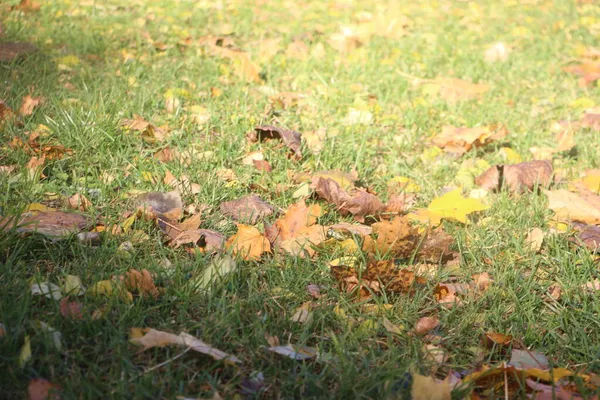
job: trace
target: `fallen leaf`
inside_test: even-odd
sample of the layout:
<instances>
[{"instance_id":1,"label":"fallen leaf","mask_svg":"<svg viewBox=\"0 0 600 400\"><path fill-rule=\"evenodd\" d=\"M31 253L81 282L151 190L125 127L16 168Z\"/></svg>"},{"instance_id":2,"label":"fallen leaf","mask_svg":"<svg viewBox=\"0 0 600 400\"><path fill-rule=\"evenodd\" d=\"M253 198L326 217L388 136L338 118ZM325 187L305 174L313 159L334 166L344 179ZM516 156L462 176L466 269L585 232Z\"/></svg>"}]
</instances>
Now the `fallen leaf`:
<instances>
[{"instance_id":1,"label":"fallen leaf","mask_svg":"<svg viewBox=\"0 0 600 400\"><path fill-rule=\"evenodd\" d=\"M26 13L39 11L41 7L40 3L36 2L32 0L21 0L18 5L14 6L14 8L23 12Z\"/></svg>"},{"instance_id":2,"label":"fallen leaf","mask_svg":"<svg viewBox=\"0 0 600 400\"><path fill-rule=\"evenodd\" d=\"M134 344L143 346L142 352L154 347L163 347L170 344L173 344L188 348L197 352L211 356L214 360L223 360L227 362L237 363L241 363L241 360L234 356L212 347L204 342L184 332L180 333L179 335L150 328L147 328L142 331L145 333L143 337L134 337L130 339L130 342Z\"/></svg>"},{"instance_id":3,"label":"fallen leaf","mask_svg":"<svg viewBox=\"0 0 600 400\"><path fill-rule=\"evenodd\" d=\"M194 288L210 292L214 287L224 280L226 276L234 272L238 269L238 265L232 257L225 255L223 256L213 258L199 277L195 279L192 279L191 284Z\"/></svg>"},{"instance_id":4,"label":"fallen leaf","mask_svg":"<svg viewBox=\"0 0 600 400\"><path fill-rule=\"evenodd\" d=\"M168 135L167 131L150 123L142 118L140 115L134 114L134 119L123 119L121 122L121 126L126 130L137 131L141 136L143 140L149 143L161 142L165 140Z\"/></svg>"},{"instance_id":5,"label":"fallen leaf","mask_svg":"<svg viewBox=\"0 0 600 400\"><path fill-rule=\"evenodd\" d=\"M308 284L306 288L309 295L314 298L317 299L323 296L322 295L320 292L320 286L312 284Z\"/></svg>"},{"instance_id":6,"label":"fallen leaf","mask_svg":"<svg viewBox=\"0 0 600 400\"><path fill-rule=\"evenodd\" d=\"M300 307L297 308L295 312L290 319L292 322L296 322L302 324L307 324L312 321L313 317L311 310L311 301L303 303Z\"/></svg>"},{"instance_id":7,"label":"fallen leaf","mask_svg":"<svg viewBox=\"0 0 600 400\"><path fill-rule=\"evenodd\" d=\"M38 233L55 239L64 238L81 231L90 225L90 219L84 215L57 211L52 212L43 212L27 215L18 222L17 232L22 233Z\"/></svg>"},{"instance_id":8,"label":"fallen leaf","mask_svg":"<svg viewBox=\"0 0 600 400\"><path fill-rule=\"evenodd\" d=\"M171 245L177 248L185 244L197 245L203 252L208 252L219 251L223 249L225 245L225 239L222 233L213 230L203 229L191 229L182 232L175 237L172 242Z\"/></svg>"},{"instance_id":9,"label":"fallen leaf","mask_svg":"<svg viewBox=\"0 0 600 400\"><path fill-rule=\"evenodd\" d=\"M530 251L535 252L539 252L542 246L544 239L546 235L542 229L538 228L532 228L527 234L525 238L524 244Z\"/></svg>"},{"instance_id":10,"label":"fallen leaf","mask_svg":"<svg viewBox=\"0 0 600 400\"><path fill-rule=\"evenodd\" d=\"M544 161L537 160L511 165L498 165L491 167L486 171L475 179L475 183L479 186L487 190L500 190L505 185L513 192L519 193L526 189L533 190L538 185L543 187L547 187L552 183L553 171L552 164L548 161Z\"/></svg>"},{"instance_id":11,"label":"fallen leaf","mask_svg":"<svg viewBox=\"0 0 600 400\"><path fill-rule=\"evenodd\" d=\"M585 111L581 122L583 127L591 129L595 131L600 131L600 107L595 107Z\"/></svg>"},{"instance_id":12,"label":"fallen leaf","mask_svg":"<svg viewBox=\"0 0 600 400\"><path fill-rule=\"evenodd\" d=\"M318 351L314 348L302 346L296 346L289 344L285 346L277 346L269 347L269 351L285 356L294 360L303 361L313 358L318 356Z\"/></svg>"},{"instance_id":13,"label":"fallen leaf","mask_svg":"<svg viewBox=\"0 0 600 400\"><path fill-rule=\"evenodd\" d=\"M247 137L250 142L261 142L267 140L272 140L277 139L282 140L287 147L291 150L295 159L301 159L301 142L302 134L295 131L269 125L262 125L254 128L254 131L248 133Z\"/></svg>"},{"instance_id":14,"label":"fallen leaf","mask_svg":"<svg viewBox=\"0 0 600 400\"><path fill-rule=\"evenodd\" d=\"M452 104L462 101L478 99L490 89L490 86L486 84L476 84L463 80L455 78L446 78L440 77L433 81L426 81L422 90L427 93L437 94L449 103Z\"/></svg>"},{"instance_id":15,"label":"fallen leaf","mask_svg":"<svg viewBox=\"0 0 600 400\"><path fill-rule=\"evenodd\" d=\"M259 260L262 254L271 252L271 247L269 242L266 237L261 234L257 229L251 226L241 224L237 224L238 232L229 238L225 244L225 248L233 250L233 254L241 256L245 260L251 260L255 261Z\"/></svg>"},{"instance_id":16,"label":"fallen leaf","mask_svg":"<svg viewBox=\"0 0 600 400\"><path fill-rule=\"evenodd\" d=\"M447 152L457 154L462 154L476 147L482 147L489 144L503 139L507 136L508 132L505 126L501 125L491 125L483 127L471 128L448 126L443 127L442 132L431 139L432 143Z\"/></svg>"},{"instance_id":17,"label":"fallen leaf","mask_svg":"<svg viewBox=\"0 0 600 400\"><path fill-rule=\"evenodd\" d=\"M468 290L468 285L464 284L456 283L439 283L434 289L434 295L438 303L447 308L451 308L462 305L462 300L461 296L465 294Z\"/></svg>"},{"instance_id":18,"label":"fallen leaf","mask_svg":"<svg viewBox=\"0 0 600 400\"><path fill-rule=\"evenodd\" d=\"M63 290L66 295L73 296L79 296L85 294L85 289L79 277L74 275L66 275L63 286Z\"/></svg>"},{"instance_id":19,"label":"fallen leaf","mask_svg":"<svg viewBox=\"0 0 600 400\"><path fill-rule=\"evenodd\" d=\"M418 335L423 335L427 334L431 331L439 326L440 322L437 317L422 317L417 321L415 325L414 332Z\"/></svg>"},{"instance_id":20,"label":"fallen leaf","mask_svg":"<svg viewBox=\"0 0 600 400\"><path fill-rule=\"evenodd\" d=\"M574 74L580 77L580 86L583 87L587 86L600 78L600 62L588 61L583 62L575 65L571 65L563 68L564 71Z\"/></svg>"},{"instance_id":21,"label":"fallen leaf","mask_svg":"<svg viewBox=\"0 0 600 400\"><path fill-rule=\"evenodd\" d=\"M386 318L384 316L383 321L383 325L387 332L394 334L401 335L403 334L405 330L404 326L394 324Z\"/></svg>"},{"instance_id":22,"label":"fallen leaf","mask_svg":"<svg viewBox=\"0 0 600 400\"><path fill-rule=\"evenodd\" d=\"M253 225L266 217L273 214L274 208L258 196L254 195L249 195L236 200L221 203L220 209L223 214L230 217L235 220Z\"/></svg>"},{"instance_id":23,"label":"fallen leaf","mask_svg":"<svg viewBox=\"0 0 600 400\"><path fill-rule=\"evenodd\" d=\"M32 356L31 343L30 337L31 336L27 335L24 338L24 343L21 348L20 350L19 357L19 366L22 368L28 363Z\"/></svg>"},{"instance_id":24,"label":"fallen leaf","mask_svg":"<svg viewBox=\"0 0 600 400\"><path fill-rule=\"evenodd\" d=\"M75 210L84 211L88 210L92 205L92 204L84 195L78 194L74 194L74 195L66 199L66 204L67 202L68 207Z\"/></svg>"},{"instance_id":25,"label":"fallen leaf","mask_svg":"<svg viewBox=\"0 0 600 400\"><path fill-rule=\"evenodd\" d=\"M507 61L511 50L508 46L501 42L496 43L491 45L485 50L484 55L484 59L486 63L494 63L503 62Z\"/></svg>"},{"instance_id":26,"label":"fallen leaf","mask_svg":"<svg viewBox=\"0 0 600 400\"><path fill-rule=\"evenodd\" d=\"M66 318L75 320L79 320L83 318L83 307L82 303L75 301L69 301L69 297L64 297L60 302L59 307L61 315Z\"/></svg>"},{"instance_id":27,"label":"fallen leaf","mask_svg":"<svg viewBox=\"0 0 600 400\"><path fill-rule=\"evenodd\" d=\"M490 207L485 205L480 201L481 200L462 197L460 188L456 188L440 197L433 199L429 205L427 210L440 216L440 218L446 219L452 221L456 221L467 224L467 215L476 212L485 210Z\"/></svg>"},{"instance_id":28,"label":"fallen leaf","mask_svg":"<svg viewBox=\"0 0 600 400\"><path fill-rule=\"evenodd\" d=\"M600 169L595 169L586 171L585 176L581 180L582 184L590 191L596 194L600 195Z\"/></svg>"},{"instance_id":29,"label":"fallen leaf","mask_svg":"<svg viewBox=\"0 0 600 400\"><path fill-rule=\"evenodd\" d=\"M40 97L32 97L29 95L25 95L27 96L23 97L22 104L19 110L19 115L22 116L28 116L32 114L33 114L33 110L42 102L42 98Z\"/></svg>"},{"instance_id":30,"label":"fallen leaf","mask_svg":"<svg viewBox=\"0 0 600 400\"><path fill-rule=\"evenodd\" d=\"M44 156L39 157L33 156L26 165L26 169L28 170L28 176L30 180L44 179L46 177L43 172L45 161L46 163L46 157Z\"/></svg>"},{"instance_id":31,"label":"fallen leaf","mask_svg":"<svg viewBox=\"0 0 600 400\"><path fill-rule=\"evenodd\" d=\"M577 233L573 241L579 244L581 243L592 252L596 252L600 251L600 226L589 225L577 223L573 225Z\"/></svg>"},{"instance_id":32,"label":"fallen leaf","mask_svg":"<svg viewBox=\"0 0 600 400\"><path fill-rule=\"evenodd\" d=\"M51 399L56 400L60 399L59 391L60 387L42 378L34 378L30 380L27 388L28 400L46 400Z\"/></svg>"},{"instance_id":33,"label":"fallen leaf","mask_svg":"<svg viewBox=\"0 0 600 400\"><path fill-rule=\"evenodd\" d=\"M151 296L156 299L159 294L159 292L154 283L153 277L147 269L143 269L139 271L135 269L131 269L124 274L126 275L122 278L128 291L135 293L138 293L143 296Z\"/></svg>"},{"instance_id":34,"label":"fallen leaf","mask_svg":"<svg viewBox=\"0 0 600 400\"><path fill-rule=\"evenodd\" d=\"M24 43L9 42L5 43L0 43L0 62L10 62L16 59L33 53L37 51L37 47L30 43ZM0 120L2 120L2 112L0 106Z\"/></svg>"},{"instance_id":35,"label":"fallen leaf","mask_svg":"<svg viewBox=\"0 0 600 400\"><path fill-rule=\"evenodd\" d=\"M36 283L35 282L31 284L31 295L38 295L43 296L50 299L59 300L62 298L62 294L61 290L58 286L50 282L46 282Z\"/></svg>"},{"instance_id":36,"label":"fallen leaf","mask_svg":"<svg viewBox=\"0 0 600 400\"><path fill-rule=\"evenodd\" d=\"M449 382L445 380L442 381L433 377L425 376L416 373L412 373L411 400L451 400L452 398L451 392L452 388Z\"/></svg>"},{"instance_id":37,"label":"fallen leaf","mask_svg":"<svg viewBox=\"0 0 600 400\"><path fill-rule=\"evenodd\" d=\"M486 291L493 282L493 280L487 272L483 272L485 273L480 273L474 274L471 276L473 281L472 281L471 285L474 289L479 291L481 292Z\"/></svg>"},{"instance_id":38,"label":"fallen leaf","mask_svg":"<svg viewBox=\"0 0 600 400\"><path fill-rule=\"evenodd\" d=\"M555 218L559 220L566 221L571 220L588 224L595 225L600 224L600 197L591 193L587 195L582 195L570 192L564 189L557 190L545 190L544 192L548 198L548 208L555 212Z\"/></svg>"},{"instance_id":39,"label":"fallen leaf","mask_svg":"<svg viewBox=\"0 0 600 400\"><path fill-rule=\"evenodd\" d=\"M263 160L257 161L259 160L254 160L253 163L254 166L257 170L267 172L271 172L272 170L272 168L268 161Z\"/></svg>"},{"instance_id":40,"label":"fallen leaf","mask_svg":"<svg viewBox=\"0 0 600 400\"><path fill-rule=\"evenodd\" d=\"M522 369L536 368L538 369L545 370L549 369L549 361L547 357L543 354L535 351L527 350L512 349L511 358L508 364L517 368Z\"/></svg>"},{"instance_id":41,"label":"fallen leaf","mask_svg":"<svg viewBox=\"0 0 600 400\"><path fill-rule=\"evenodd\" d=\"M483 335L483 341L487 348L498 347L507 347L511 344L513 339L512 335L508 335L500 333L494 332L488 332Z\"/></svg>"},{"instance_id":42,"label":"fallen leaf","mask_svg":"<svg viewBox=\"0 0 600 400\"><path fill-rule=\"evenodd\" d=\"M424 352L424 358L429 361L433 363L432 368L433 373L448 360L449 356L448 352L444 349L438 346L430 344L426 344L423 346Z\"/></svg>"},{"instance_id":43,"label":"fallen leaf","mask_svg":"<svg viewBox=\"0 0 600 400\"><path fill-rule=\"evenodd\" d=\"M326 128L320 128L316 130L304 132L302 136L302 141L304 141L309 149L313 154L319 154L323 148L326 137Z\"/></svg>"},{"instance_id":44,"label":"fallen leaf","mask_svg":"<svg viewBox=\"0 0 600 400\"><path fill-rule=\"evenodd\" d=\"M174 190L166 193L160 192L150 192L141 194L134 199L134 204L143 211L148 218L153 219L158 217L166 219L167 221L178 220L182 214L183 203L180 194L178 190Z\"/></svg>"},{"instance_id":45,"label":"fallen leaf","mask_svg":"<svg viewBox=\"0 0 600 400\"><path fill-rule=\"evenodd\" d=\"M382 254L389 254L401 258L410 258L418 245L420 238L415 227L414 229L406 217L397 216L391 221L383 221L372 224L373 233L378 237L374 240L370 237L366 237L363 243L363 250L368 252Z\"/></svg>"},{"instance_id":46,"label":"fallen leaf","mask_svg":"<svg viewBox=\"0 0 600 400\"><path fill-rule=\"evenodd\" d=\"M385 206L376 196L361 189L355 189L348 193L335 181L331 179L318 177L313 182L311 186L314 189L318 196L335 205L342 215L352 214L357 221L364 222L366 216L375 216L385 210Z\"/></svg>"}]
</instances>

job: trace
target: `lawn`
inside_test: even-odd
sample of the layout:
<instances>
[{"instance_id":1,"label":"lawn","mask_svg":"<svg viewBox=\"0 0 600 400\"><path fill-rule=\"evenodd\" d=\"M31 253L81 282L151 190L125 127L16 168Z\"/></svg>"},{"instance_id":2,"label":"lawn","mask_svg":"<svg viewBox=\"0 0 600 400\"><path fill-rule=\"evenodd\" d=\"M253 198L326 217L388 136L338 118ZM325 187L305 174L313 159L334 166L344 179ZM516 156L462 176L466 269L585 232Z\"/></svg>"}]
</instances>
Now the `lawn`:
<instances>
[{"instance_id":1,"label":"lawn","mask_svg":"<svg viewBox=\"0 0 600 400\"><path fill-rule=\"evenodd\" d=\"M12 1L0 3L0 227L0 398L45 398L48 389L64 398L345 398L567 398L576 394L588 399L600 394L600 261L596 253L600 238L600 72L600 5L587 0L357 2L353 1L194 1L190 0Z\"/></svg>"}]
</instances>

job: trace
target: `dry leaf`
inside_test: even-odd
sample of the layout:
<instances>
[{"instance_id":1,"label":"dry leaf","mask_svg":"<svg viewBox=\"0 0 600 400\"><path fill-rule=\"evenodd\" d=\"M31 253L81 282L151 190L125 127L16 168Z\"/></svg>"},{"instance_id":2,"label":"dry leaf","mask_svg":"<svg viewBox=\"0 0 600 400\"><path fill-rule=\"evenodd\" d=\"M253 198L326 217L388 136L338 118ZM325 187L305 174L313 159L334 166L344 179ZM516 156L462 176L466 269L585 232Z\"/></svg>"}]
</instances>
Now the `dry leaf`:
<instances>
[{"instance_id":1,"label":"dry leaf","mask_svg":"<svg viewBox=\"0 0 600 400\"><path fill-rule=\"evenodd\" d=\"M272 168L268 161L264 160L254 160L253 163L254 166L257 170L267 172L271 172L272 170Z\"/></svg>"},{"instance_id":2,"label":"dry leaf","mask_svg":"<svg viewBox=\"0 0 600 400\"><path fill-rule=\"evenodd\" d=\"M41 212L31 215L27 215L18 222L17 232L22 233L31 233L35 232L50 237L57 239L66 237L72 234L75 234L83 230L90 225L90 219L84 215L57 211L52 212Z\"/></svg>"},{"instance_id":3,"label":"dry leaf","mask_svg":"<svg viewBox=\"0 0 600 400\"><path fill-rule=\"evenodd\" d=\"M232 218L237 221L254 225L266 217L273 214L274 208L258 196L254 195L249 195L236 200L221 203L220 209L223 214Z\"/></svg>"},{"instance_id":4,"label":"dry leaf","mask_svg":"<svg viewBox=\"0 0 600 400\"><path fill-rule=\"evenodd\" d=\"M85 211L90 208L92 204L84 195L78 194L74 194L74 195L66 199L67 204L69 208L81 211Z\"/></svg>"},{"instance_id":5,"label":"dry leaf","mask_svg":"<svg viewBox=\"0 0 600 400\"><path fill-rule=\"evenodd\" d=\"M468 290L468 285L464 284L454 283L439 283L434 290L434 294L436 299L438 303L448 308L451 308L455 306L459 306L462 304L461 295L465 294Z\"/></svg>"},{"instance_id":6,"label":"dry leaf","mask_svg":"<svg viewBox=\"0 0 600 400\"><path fill-rule=\"evenodd\" d=\"M121 122L121 126L125 129L139 132L144 140L149 143L161 142L165 140L167 137L168 132L148 122L138 115L134 114L134 119L123 119Z\"/></svg>"},{"instance_id":7,"label":"dry leaf","mask_svg":"<svg viewBox=\"0 0 600 400\"><path fill-rule=\"evenodd\" d=\"M415 325L414 332L419 335L423 335L427 334L431 331L439 326L440 322L437 317L422 317L417 321Z\"/></svg>"},{"instance_id":8,"label":"dry leaf","mask_svg":"<svg viewBox=\"0 0 600 400\"><path fill-rule=\"evenodd\" d=\"M83 306L80 302L74 301L69 301L69 297L64 297L66 298L61 299L59 306L61 315L66 318L77 320L83 319Z\"/></svg>"},{"instance_id":9,"label":"dry leaf","mask_svg":"<svg viewBox=\"0 0 600 400\"><path fill-rule=\"evenodd\" d=\"M295 131L269 125L262 125L254 128L254 130L247 134L247 138L252 142L259 142L276 139L282 140L287 147L291 150L295 159L301 159L301 142L302 134Z\"/></svg>"},{"instance_id":10,"label":"dry leaf","mask_svg":"<svg viewBox=\"0 0 600 400\"><path fill-rule=\"evenodd\" d=\"M148 218L153 219L160 216L168 220L178 220L182 214L183 203L178 189L173 191L164 193L162 192L152 192L144 193L136 197L134 202L144 213Z\"/></svg>"},{"instance_id":11,"label":"dry leaf","mask_svg":"<svg viewBox=\"0 0 600 400\"><path fill-rule=\"evenodd\" d=\"M504 62L508 59L511 49L501 42L499 42L490 46L485 50L484 54L484 58L485 62L490 63Z\"/></svg>"},{"instance_id":12,"label":"dry leaf","mask_svg":"<svg viewBox=\"0 0 600 400\"><path fill-rule=\"evenodd\" d=\"M318 351L313 348L301 346L296 346L289 344L285 346L274 346L269 348L268 350L295 360L302 361L310 359L318 356Z\"/></svg>"},{"instance_id":13,"label":"dry leaf","mask_svg":"<svg viewBox=\"0 0 600 400\"><path fill-rule=\"evenodd\" d=\"M581 183L590 191L595 194L600 194L600 169L594 169L586 171L585 176L581 179Z\"/></svg>"},{"instance_id":14,"label":"dry leaf","mask_svg":"<svg viewBox=\"0 0 600 400\"><path fill-rule=\"evenodd\" d=\"M473 274L472 277L473 281L472 281L471 285L474 289L479 291L482 292L488 289L491 284L492 284L493 280L487 272L483 272L485 273L481 273Z\"/></svg>"},{"instance_id":15,"label":"dry leaf","mask_svg":"<svg viewBox=\"0 0 600 400\"><path fill-rule=\"evenodd\" d=\"M251 226L241 224L237 224L238 232L229 238L225 244L225 247L232 250L235 255L240 255L245 260L251 260L255 261L259 260L262 254L271 252L271 247L269 242L266 237L261 234L257 229Z\"/></svg>"},{"instance_id":16,"label":"dry leaf","mask_svg":"<svg viewBox=\"0 0 600 400\"><path fill-rule=\"evenodd\" d=\"M208 355L217 360L223 360L227 362L238 363L242 363L238 358L212 347L204 342L184 332L178 335L149 328L143 329L144 337L137 337L133 327L130 342L134 344L143 346L142 351L155 347L163 347L170 344L175 344L183 347L187 347L197 352Z\"/></svg>"},{"instance_id":17,"label":"dry leaf","mask_svg":"<svg viewBox=\"0 0 600 400\"><path fill-rule=\"evenodd\" d=\"M342 215L352 214L357 221L364 222L366 216L375 216L386 209L384 205L376 196L361 189L357 189L353 190L349 193L344 190L337 182L331 179L318 177L314 179L311 186L320 197L332 204L336 205Z\"/></svg>"},{"instance_id":18,"label":"dry leaf","mask_svg":"<svg viewBox=\"0 0 600 400\"><path fill-rule=\"evenodd\" d=\"M27 390L27 400L56 400L60 399L59 391L60 387L42 378L34 378L29 382Z\"/></svg>"},{"instance_id":19,"label":"dry leaf","mask_svg":"<svg viewBox=\"0 0 600 400\"><path fill-rule=\"evenodd\" d=\"M476 147L482 147L492 142L496 142L503 139L507 136L508 132L505 126L501 125L491 125L483 127L471 128L448 126L443 127L442 132L431 139L433 144L443 149L447 152L457 154L462 154Z\"/></svg>"},{"instance_id":20,"label":"dry leaf","mask_svg":"<svg viewBox=\"0 0 600 400\"><path fill-rule=\"evenodd\" d=\"M548 208L555 212L555 218L559 220L571 220L593 225L600 225L600 197L591 193L582 195L570 192L563 189L550 191L549 189L544 191L549 201Z\"/></svg>"},{"instance_id":21,"label":"dry leaf","mask_svg":"<svg viewBox=\"0 0 600 400\"><path fill-rule=\"evenodd\" d=\"M320 128L314 131L303 132L302 139L306 144L306 145L313 154L319 154L323 148L323 143L326 138L326 128Z\"/></svg>"},{"instance_id":22,"label":"dry leaf","mask_svg":"<svg viewBox=\"0 0 600 400\"><path fill-rule=\"evenodd\" d=\"M441 381L433 377L424 376L416 373L412 373L411 400L452 400L451 390L452 392L452 387L447 380Z\"/></svg>"},{"instance_id":23,"label":"dry leaf","mask_svg":"<svg viewBox=\"0 0 600 400\"><path fill-rule=\"evenodd\" d=\"M582 126L591 129L595 131L600 131L600 107L595 107L585 111L582 120Z\"/></svg>"},{"instance_id":24,"label":"dry leaf","mask_svg":"<svg viewBox=\"0 0 600 400\"><path fill-rule=\"evenodd\" d=\"M33 110L41 103L42 99L41 97L36 97L34 98L29 95L23 97L22 104L19 110L19 115L22 116L28 116L32 114L33 114Z\"/></svg>"},{"instance_id":25,"label":"dry leaf","mask_svg":"<svg viewBox=\"0 0 600 400\"><path fill-rule=\"evenodd\" d=\"M158 298L159 292L154 283L153 278L149 271L143 268L141 272L135 269L132 269L126 272L124 277L122 278L128 291L132 292L136 292L143 296L151 296L156 299Z\"/></svg>"},{"instance_id":26,"label":"dry leaf","mask_svg":"<svg viewBox=\"0 0 600 400\"><path fill-rule=\"evenodd\" d=\"M9 62L17 58L33 53L37 51L37 47L30 43L16 43L0 43L0 62ZM0 121L2 118L2 113L0 109Z\"/></svg>"},{"instance_id":27,"label":"dry leaf","mask_svg":"<svg viewBox=\"0 0 600 400\"><path fill-rule=\"evenodd\" d=\"M225 245L225 239L222 233L213 230L203 229L191 229L182 232L173 239L171 245L178 249L181 245L190 244L194 245L203 252L209 253L219 251L223 249Z\"/></svg>"},{"instance_id":28,"label":"dry leaf","mask_svg":"<svg viewBox=\"0 0 600 400\"><path fill-rule=\"evenodd\" d=\"M490 89L489 85L485 84L474 84L464 80L453 78L438 78L434 83L436 86L436 90L443 99L450 103L454 103L465 100L478 99Z\"/></svg>"},{"instance_id":29,"label":"dry leaf","mask_svg":"<svg viewBox=\"0 0 600 400\"><path fill-rule=\"evenodd\" d=\"M564 66L563 70L581 77L579 83L581 87L585 87L599 79L600 79L600 62L588 61L581 62L582 63L565 67Z\"/></svg>"},{"instance_id":30,"label":"dry leaf","mask_svg":"<svg viewBox=\"0 0 600 400\"><path fill-rule=\"evenodd\" d=\"M365 237L363 245L363 250L368 252L382 254L389 254L401 258L410 258L419 243L419 236L416 228L412 227L408 219L405 217L396 216L392 221L383 221L372 224L373 234L377 235L376 241L369 237Z\"/></svg>"},{"instance_id":31,"label":"dry leaf","mask_svg":"<svg viewBox=\"0 0 600 400\"><path fill-rule=\"evenodd\" d=\"M526 189L533 190L536 185L540 185L547 188L552 182L553 172L552 164L548 161L535 160L535 161L526 162L512 165L498 165L491 167L486 171L475 179L475 183L479 186L487 190L500 190L505 183L510 191L518 193Z\"/></svg>"},{"instance_id":32,"label":"dry leaf","mask_svg":"<svg viewBox=\"0 0 600 400\"><path fill-rule=\"evenodd\" d=\"M527 234L525 240L525 244L528 249L533 252L539 252L542 246L544 239L546 235L542 229L538 228L532 228Z\"/></svg>"},{"instance_id":33,"label":"dry leaf","mask_svg":"<svg viewBox=\"0 0 600 400\"><path fill-rule=\"evenodd\" d=\"M573 225L577 232L574 241L581 243L592 252L600 252L600 226L588 225L577 223Z\"/></svg>"}]
</instances>

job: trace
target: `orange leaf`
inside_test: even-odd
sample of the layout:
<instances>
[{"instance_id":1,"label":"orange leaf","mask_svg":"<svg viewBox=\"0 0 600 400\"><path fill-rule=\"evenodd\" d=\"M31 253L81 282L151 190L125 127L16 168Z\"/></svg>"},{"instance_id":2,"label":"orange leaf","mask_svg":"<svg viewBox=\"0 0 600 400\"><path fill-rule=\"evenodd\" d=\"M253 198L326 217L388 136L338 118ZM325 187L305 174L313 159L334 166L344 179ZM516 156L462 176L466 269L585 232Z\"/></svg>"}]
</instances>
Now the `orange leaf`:
<instances>
[{"instance_id":1,"label":"orange leaf","mask_svg":"<svg viewBox=\"0 0 600 400\"><path fill-rule=\"evenodd\" d=\"M261 234L255 227L241 224L237 224L238 232L229 238L225 244L226 248L232 250L234 254L239 255L245 260L259 260L262 254L271 252L270 244L266 237Z\"/></svg>"}]
</instances>

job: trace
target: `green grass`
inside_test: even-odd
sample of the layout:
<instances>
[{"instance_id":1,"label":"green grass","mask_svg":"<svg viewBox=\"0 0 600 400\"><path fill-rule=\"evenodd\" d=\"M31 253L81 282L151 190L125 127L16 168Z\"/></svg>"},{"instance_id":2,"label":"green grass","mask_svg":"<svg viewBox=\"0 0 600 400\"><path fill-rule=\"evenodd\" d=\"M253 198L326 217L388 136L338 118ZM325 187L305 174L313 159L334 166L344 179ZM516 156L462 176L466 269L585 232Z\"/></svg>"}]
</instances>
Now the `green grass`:
<instances>
[{"instance_id":1,"label":"green grass","mask_svg":"<svg viewBox=\"0 0 600 400\"><path fill-rule=\"evenodd\" d=\"M236 224L219 213L219 203L254 192L283 210L293 203L294 185L282 193L274 191L277 184L291 184L287 171L355 170L362 182L385 197L387 180L399 175L411 177L422 189L416 202L423 207L452 183L463 159L484 159L491 165L504 162L496 145L469 153L458 160L442 157L429 162L420 158L430 137L446 125L471 126L502 122L510 129L509 145L527 161L531 146L552 146L551 122L565 119L578 120L586 107L600 103L599 87L579 88L577 78L561 71L584 48L597 44L600 6L564 0L528 2L463 2L445 1L389 2L410 20L405 37L374 37L350 54L340 54L326 42L342 26L356 23L362 12L385 15L385 2L373 8L366 2L296 2L102 1L46 1L39 12L27 14L0 5L5 34L0 41L32 41L41 51L23 59L0 64L0 98L15 110L30 91L46 101L20 124L5 124L1 131L0 164L20 166L13 174L0 174L1 215L17 215L30 203L46 201L47 193L86 194L94 204L88 213L120 222L130 190L170 191L161 181L167 168L177 177L183 172L202 188L199 194L185 196L185 204L208 204L202 227L233 235ZM0 398L23 398L29 379L40 376L62 386L65 398L155 398L236 396L245 378L262 371L265 385L255 398L383 398L392 392L407 394L411 368L428 376L431 366L423 354L423 339L408 335L392 336L381 326L383 316L410 329L421 316L438 313L441 345L451 358L440 368L440 377L449 370L468 371L476 366L474 350L485 331L508 333L527 347L548 355L554 366L600 374L600 305L597 296L582 292L581 285L598 277L598 263L589 251L571 246L564 236L550 236L542 253L533 255L522 242L531 227L547 228L550 216L544 196L530 193L517 197L504 192L495 195L485 223L465 225L446 223L462 256L459 279L467 283L473 273L489 272L495 280L489 291L457 308L445 309L433 301L433 287L445 278L444 272L413 295L379 296L374 302L393 305L381 315L361 312L361 305L337 289L327 263L341 254L320 252L314 260L277 256L244 263L232 278L209 293L195 293L187 282L206 268L210 256L188 256L184 251L163 246L161 233L149 223L136 223L150 238L136 245L130 257L124 257L117 247L128 238L107 235L98 248L79 244L75 238L55 242L36 236L21 237L12 233L0 234L0 319L8 332L0 341ZM30 281L60 282L68 274L79 276L86 287L133 268L146 268L157 274L156 283L166 289L158 300L137 299L130 305L116 298L81 297L87 314L82 321L62 318L57 302L30 295ZM266 86L279 91L301 92L309 97L302 106L266 112L270 101L258 85L239 78L231 61L204 53L197 39L230 27L235 43L259 61L258 44L264 38L281 38L281 51L268 62L257 61ZM182 349L167 347L139 353L128 341L131 327L150 327L176 333L184 331L240 358L243 366L233 367L190 352L150 372L143 371L179 354ZM244 135L256 125L272 122L304 132L326 127L328 136L319 155L303 149L304 157L298 162L286 158L286 150L267 144L247 144ZM40 124L47 125L50 134L41 140L72 148L72 154L46 163L44 180L31 182L24 167L32 155L7 145L14 136L24 138ZM451 104L416 89L398 71L424 78L453 77L490 84L491 89L479 100ZM573 176L600 165L600 135L583 129L576 134L577 154L557 156L553 164ZM168 125L172 134L166 143L149 144L119 128L120 121L136 113L157 125ZM316 347L323 357L305 364L267 352L266 333L290 343ZM176 148L214 152L211 159L186 166L175 162L163 165L151 155L166 144ZM289 321L296 308L309 299L307 284L322 285L325 295L316 302L313 322L303 325ZM513 47L506 63L485 64L483 50L499 40ZM262 149L274 170L268 175L240 162L248 151ZM310 53L305 61L288 57L284 49L297 37L306 39ZM369 111L375 117L370 125L344 125L349 108ZM63 349L59 352L34 323L41 320L62 333ZM193 124L183 106L202 105L211 115L206 125ZM169 90L185 90L181 107L171 114L166 111L164 94ZM351 317L374 322L373 330L350 325L334 311L338 305ZM26 334L31 336L33 357L24 367L19 367L19 353ZM215 171L231 167L239 179L236 185L227 185ZM564 288L559 302L547 301L547 288L556 281ZM147 35L169 47L161 52L148 42ZM174 273L167 273L160 263L165 257L174 264ZM79 63L60 69L66 56L74 56ZM100 179L105 171L116 178L108 185ZM252 184L269 188L265 194L249 188ZM322 45L325 52L317 58L309 55ZM92 319L92 311L104 309L102 318ZM329 207L331 221L343 220ZM220 97L211 97L213 87L223 91ZM497 362L488 353L485 364ZM179 45L190 36L191 46ZM158 183L143 178L149 173Z\"/></svg>"}]
</instances>

